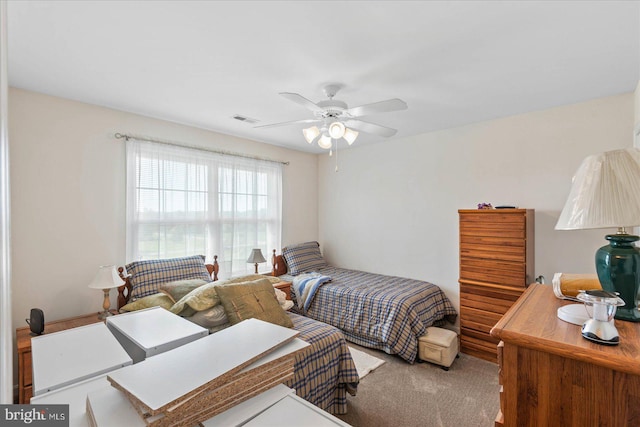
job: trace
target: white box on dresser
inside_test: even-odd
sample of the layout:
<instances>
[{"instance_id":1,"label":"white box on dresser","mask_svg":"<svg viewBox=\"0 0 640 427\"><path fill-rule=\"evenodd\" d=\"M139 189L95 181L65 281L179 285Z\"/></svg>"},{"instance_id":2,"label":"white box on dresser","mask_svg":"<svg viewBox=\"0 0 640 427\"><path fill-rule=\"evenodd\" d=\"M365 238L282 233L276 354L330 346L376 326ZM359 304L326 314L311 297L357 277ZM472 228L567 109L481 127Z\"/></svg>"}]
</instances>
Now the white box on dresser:
<instances>
[{"instance_id":1,"label":"white box on dresser","mask_svg":"<svg viewBox=\"0 0 640 427\"><path fill-rule=\"evenodd\" d=\"M93 324L32 338L31 342L32 348L33 389L35 396L67 386L114 370L132 364L132 360L103 322Z\"/></svg>"},{"instance_id":2,"label":"white box on dresser","mask_svg":"<svg viewBox=\"0 0 640 427\"><path fill-rule=\"evenodd\" d=\"M108 317L106 323L108 327L133 360L133 363L137 363L147 358L181 346L208 335L208 330L168 311L160 307L154 307L146 309Z\"/></svg>"}]
</instances>

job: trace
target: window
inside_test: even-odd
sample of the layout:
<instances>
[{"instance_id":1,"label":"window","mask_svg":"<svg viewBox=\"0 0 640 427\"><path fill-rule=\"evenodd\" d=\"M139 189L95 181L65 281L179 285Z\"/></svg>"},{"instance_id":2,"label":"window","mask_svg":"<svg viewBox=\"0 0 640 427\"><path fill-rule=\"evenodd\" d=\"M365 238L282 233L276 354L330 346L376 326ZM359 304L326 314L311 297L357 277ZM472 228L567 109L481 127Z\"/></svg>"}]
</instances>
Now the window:
<instances>
[{"instance_id":1,"label":"window","mask_svg":"<svg viewBox=\"0 0 640 427\"><path fill-rule=\"evenodd\" d=\"M177 257L204 254L211 263L215 254L219 256L221 278L253 272L253 265L245 262L253 248L260 248L267 259L272 249L280 249L281 227L281 164L273 162L220 154L194 149L149 142L129 140L127 144L127 261Z\"/></svg>"}]
</instances>

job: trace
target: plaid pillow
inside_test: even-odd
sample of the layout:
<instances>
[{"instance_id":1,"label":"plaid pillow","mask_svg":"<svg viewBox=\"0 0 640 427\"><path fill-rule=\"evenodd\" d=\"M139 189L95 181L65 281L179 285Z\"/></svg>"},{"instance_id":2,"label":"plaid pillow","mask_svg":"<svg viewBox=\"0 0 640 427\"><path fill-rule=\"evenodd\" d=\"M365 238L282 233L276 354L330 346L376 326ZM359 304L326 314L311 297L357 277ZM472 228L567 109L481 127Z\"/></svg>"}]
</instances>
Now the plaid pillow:
<instances>
[{"instance_id":1,"label":"plaid pillow","mask_svg":"<svg viewBox=\"0 0 640 427\"><path fill-rule=\"evenodd\" d=\"M283 249L282 254L289 268L289 273L292 275L297 275L302 273L315 271L319 268L326 267L327 264L321 254L318 242L314 241L312 242L306 242L292 246L288 246Z\"/></svg>"},{"instance_id":2,"label":"plaid pillow","mask_svg":"<svg viewBox=\"0 0 640 427\"><path fill-rule=\"evenodd\" d=\"M125 266L127 273L131 275L130 280L132 287L132 292L131 297L134 299L157 293L158 289L161 284L178 280L193 279L201 279L211 283L212 279L205 265L205 257L201 255L187 257L155 260L135 261Z\"/></svg>"}]
</instances>

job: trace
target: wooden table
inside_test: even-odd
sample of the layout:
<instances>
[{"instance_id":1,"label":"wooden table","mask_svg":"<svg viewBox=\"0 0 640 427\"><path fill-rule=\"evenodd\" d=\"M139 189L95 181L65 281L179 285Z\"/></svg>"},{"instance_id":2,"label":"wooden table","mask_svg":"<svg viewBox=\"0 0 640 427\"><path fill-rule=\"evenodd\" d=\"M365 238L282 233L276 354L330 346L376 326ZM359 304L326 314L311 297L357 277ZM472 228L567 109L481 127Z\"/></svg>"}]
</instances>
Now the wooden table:
<instances>
[{"instance_id":1,"label":"wooden table","mask_svg":"<svg viewBox=\"0 0 640 427\"><path fill-rule=\"evenodd\" d=\"M19 369L18 374L18 399L20 404L28 404L33 394L32 385L32 372L31 335L29 327L16 328L16 339L18 358L18 365ZM84 315L45 323L44 334L48 334L95 323L101 321L98 317L99 313L95 313Z\"/></svg>"},{"instance_id":2,"label":"wooden table","mask_svg":"<svg viewBox=\"0 0 640 427\"><path fill-rule=\"evenodd\" d=\"M496 420L496 425L513 426L636 426L640 425L640 323L614 320L620 336L620 344L616 346L601 345L584 339L581 335L581 326L562 321L557 316L557 309L569 302L556 299L550 285L532 284L491 331L491 335L500 339L498 358L500 369L500 381L503 387L500 402L501 411Z\"/></svg>"}]
</instances>

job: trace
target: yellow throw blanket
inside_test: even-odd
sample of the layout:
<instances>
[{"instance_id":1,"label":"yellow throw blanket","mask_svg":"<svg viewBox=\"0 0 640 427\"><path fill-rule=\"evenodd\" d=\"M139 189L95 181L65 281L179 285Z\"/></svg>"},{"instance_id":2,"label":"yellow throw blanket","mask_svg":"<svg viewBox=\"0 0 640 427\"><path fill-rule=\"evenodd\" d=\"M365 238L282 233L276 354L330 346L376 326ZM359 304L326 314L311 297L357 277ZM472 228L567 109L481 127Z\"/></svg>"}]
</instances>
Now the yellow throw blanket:
<instances>
[{"instance_id":1,"label":"yellow throw blanket","mask_svg":"<svg viewBox=\"0 0 640 427\"><path fill-rule=\"evenodd\" d=\"M554 293L559 299L575 299L580 291L582 290L603 289L596 274L578 274L556 273L555 274L552 281Z\"/></svg>"}]
</instances>

